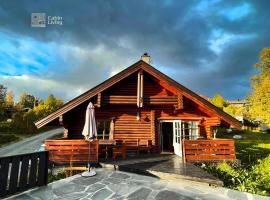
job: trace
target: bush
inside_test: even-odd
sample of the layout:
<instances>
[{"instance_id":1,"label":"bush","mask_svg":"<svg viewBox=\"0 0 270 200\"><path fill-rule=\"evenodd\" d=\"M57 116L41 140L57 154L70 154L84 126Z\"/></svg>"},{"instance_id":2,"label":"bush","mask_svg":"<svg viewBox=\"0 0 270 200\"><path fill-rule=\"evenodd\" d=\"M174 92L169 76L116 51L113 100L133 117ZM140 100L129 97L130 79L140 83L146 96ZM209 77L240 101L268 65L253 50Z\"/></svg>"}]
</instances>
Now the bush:
<instances>
[{"instance_id":1,"label":"bush","mask_svg":"<svg viewBox=\"0 0 270 200\"><path fill-rule=\"evenodd\" d=\"M218 178L223 181L225 187L238 190L243 192L247 192L255 194L266 195L270 195L270 157L269 160L264 160L260 163L249 169L234 166L225 162L221 163L210 163L201 165L201 167Z\"/></svg>"},{"instance_id":2,"label":"bush","mask_svg":"<svg viewBox=\"0 0 270 200\"><path fill-rule=\"evenodd\" d=\"M257 178L257 180L260 184L262 186L261 188L267 192L270 193L270 156L267 157L267 158L260 160L259 160L257 165L255 165L252 169L254 174Z\"/></svg>"},{"instance_id":3,"label":"bush","mask_svg":"<svg viewBox=\"0 0 270 200\"><path fill-rule=\"evenodd\" d=\"M4 122L0 122L0 132L7 132L12 130L12 124L10 122L2 121Z\"/></svg>"},{"instance_id":4,"label":"bush","mask_svg":"<svg viewBox=\"0 0 270 200\"><path fill-rule=\"evenodd\" d=\"M264 132L268 134L270 134L270 129L266 129Z\"/></svg>"},{"instance_id":5,"label":"bush","mask_svg":"<svg viewBox=\"0 0 270 200\"><path fill-rule=\"evenodd\" d=\"M0 146L6 143L7 143L18 140L19 138L17 136L13 135L0 135Z\"/></svg>"}]
</instances>

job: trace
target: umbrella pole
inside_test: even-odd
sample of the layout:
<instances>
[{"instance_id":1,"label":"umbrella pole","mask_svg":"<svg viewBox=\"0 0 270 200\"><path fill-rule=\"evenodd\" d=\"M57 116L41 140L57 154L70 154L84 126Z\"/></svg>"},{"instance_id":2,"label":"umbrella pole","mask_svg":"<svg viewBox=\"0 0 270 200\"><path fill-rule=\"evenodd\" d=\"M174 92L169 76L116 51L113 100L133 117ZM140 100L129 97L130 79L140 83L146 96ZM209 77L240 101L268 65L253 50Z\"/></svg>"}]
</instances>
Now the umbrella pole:
<instances>
[{"instance_id":1,"label":"umbrella pole","mask_svg":"<svg viewBox=\"0 0 270 200\"><path fill-rule=\"evenodd\" d=\"M90 148L90 137L89 140L89 147L88 152L89 150L88 155L88 172L90 172L90 151L91 153Z\"/></svg>"}]
</instances>

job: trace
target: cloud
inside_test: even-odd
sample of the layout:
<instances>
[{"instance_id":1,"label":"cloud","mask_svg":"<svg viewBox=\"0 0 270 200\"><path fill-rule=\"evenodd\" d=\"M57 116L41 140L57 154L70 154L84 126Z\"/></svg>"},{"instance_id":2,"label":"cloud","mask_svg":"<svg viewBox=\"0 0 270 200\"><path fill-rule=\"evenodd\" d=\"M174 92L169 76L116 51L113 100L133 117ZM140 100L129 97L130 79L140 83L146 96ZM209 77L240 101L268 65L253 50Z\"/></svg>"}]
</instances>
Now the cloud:
<instances>
[{"instance_id":1,"label":"cloud","mask_svg":"<svg viewBox=\"0 0 270 200\"><path fill-rule=\"evenodd\" d=\"M252 66L256 61L259 53L262 48L270 45L269 26L268 18L270 17L268 1L238 1L230 0L200 1L132 1L124 2L119 0L113 1L90 1L82 0L75 2L71 0L45 1L22 0L21 5L14 1L2 0L0 7L0 39L6 42L0 44L0 76L6 76L11 81L4 80L16 90L28 89L42 96L46 96L50 92L62 95L67 100L75 96L79 92L90 88L137 61L146 50L152 57L153 65L181 83L206 96L212 96L217 92L224 93L226 98L243 98L249 90L249 76L255 73ZM63 17L63 26L52 25L45 28L31 28L30 23L30 15L34 12L44 12L48 15ZM49 84L51 80L56 85L50 90L46 86L32 88L27 85L34 80L44 80L43 84Z\"/></svg>"},{"instance_id":2,"label":"cloud","mask_svg":"<svg viewBox=\"0 0 270 200\"><path fill-rule=\"evenodd\" d=\"M61 97L65 99L69 99L73 97L74 94L77 95L81 93L81 92L86 90L83 88L78 88L78 87L71 84L68 84L59 82L49 79L42 79L38 77L34 76L26 75L23 75L19 76L1 76L1 81L4 85L8 86L8 89L13 91L15 94L20 94L23 92L30 92L31 90L31 94L41 98L45 98L48 97L43 94L54 94L58 97ZM61 89L64 88L68 88L73 91L73 95L70 95ZM17 95L16 99L18 102L19 95Z\"/></svg>"}]
</instances>

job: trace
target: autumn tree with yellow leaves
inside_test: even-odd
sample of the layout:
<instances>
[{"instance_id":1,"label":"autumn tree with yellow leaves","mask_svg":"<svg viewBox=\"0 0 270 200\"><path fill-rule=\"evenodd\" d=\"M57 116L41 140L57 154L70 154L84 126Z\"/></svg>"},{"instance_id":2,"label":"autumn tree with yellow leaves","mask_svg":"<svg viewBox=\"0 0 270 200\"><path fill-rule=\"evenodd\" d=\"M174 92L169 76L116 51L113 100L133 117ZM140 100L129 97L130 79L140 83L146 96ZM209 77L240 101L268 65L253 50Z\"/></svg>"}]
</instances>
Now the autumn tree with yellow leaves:
<instances>
[{"instance_id":1,"label":"autumn tree with yellow leaves","mask_svg":"<svg viewBox=\"0 0 270 200\"><path fill-rule=\"evenodd\" d=\"M250 114L253 119L260 119L264 121L265 123L270 125L270 48L265 48L261 51L258 63L257 63L253 66L258 70L258 74L257 74L251 78L251 92L249 95L248 100L250 105L250 109L249 110Z\"/></svg>"}]
</instances>

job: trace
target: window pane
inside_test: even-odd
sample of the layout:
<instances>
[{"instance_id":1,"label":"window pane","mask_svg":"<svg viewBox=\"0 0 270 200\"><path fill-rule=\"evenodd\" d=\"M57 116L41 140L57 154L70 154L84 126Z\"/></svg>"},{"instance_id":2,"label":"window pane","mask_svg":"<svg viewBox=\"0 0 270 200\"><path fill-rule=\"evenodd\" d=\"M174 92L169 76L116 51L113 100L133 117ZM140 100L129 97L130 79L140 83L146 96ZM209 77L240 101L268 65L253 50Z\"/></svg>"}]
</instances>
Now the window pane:
<instances>
[{"instance_id":1,"label":"window pane","mask_svg":"<svg viewBox=\"0 0 270 200\"><path fill-rule=\"evenodd\" d=\"M97 120L97 135L98 137L96 138L101 139L103 139L103 132L104 134L104 139L109 139L110 125L110 120Z\"/></svg>"},{"instance_id":2,"label":"window pane","mask_svg":"<svg viewBox=\"0 0 270 200\"><path fill-rule=\"evenodd\" d=\"M198 129L197 122L191 121L187 122L182 122L182 134L185 139L193 140L198 138Z\"/></svg>"},{"instance_id":3,"label":"window pane","mask_svg":"<svg viewBox=\"0 0 270 200\"><path fill-rule=\"evenodd\" d=\"M103 122L101 121L97 121L97 134L102 134L103 130Z\"/></svg>"},{"instance_id":4,"label":"window pane","mask_svg":"<svg viewBox=\"0 0 270 200\"><path fill-rule=\"evenodd\" d=\"M106 120L104 123L105 134L107 134L108 135L110 131L110 121Z\"/></svg>"}]
</instances>

